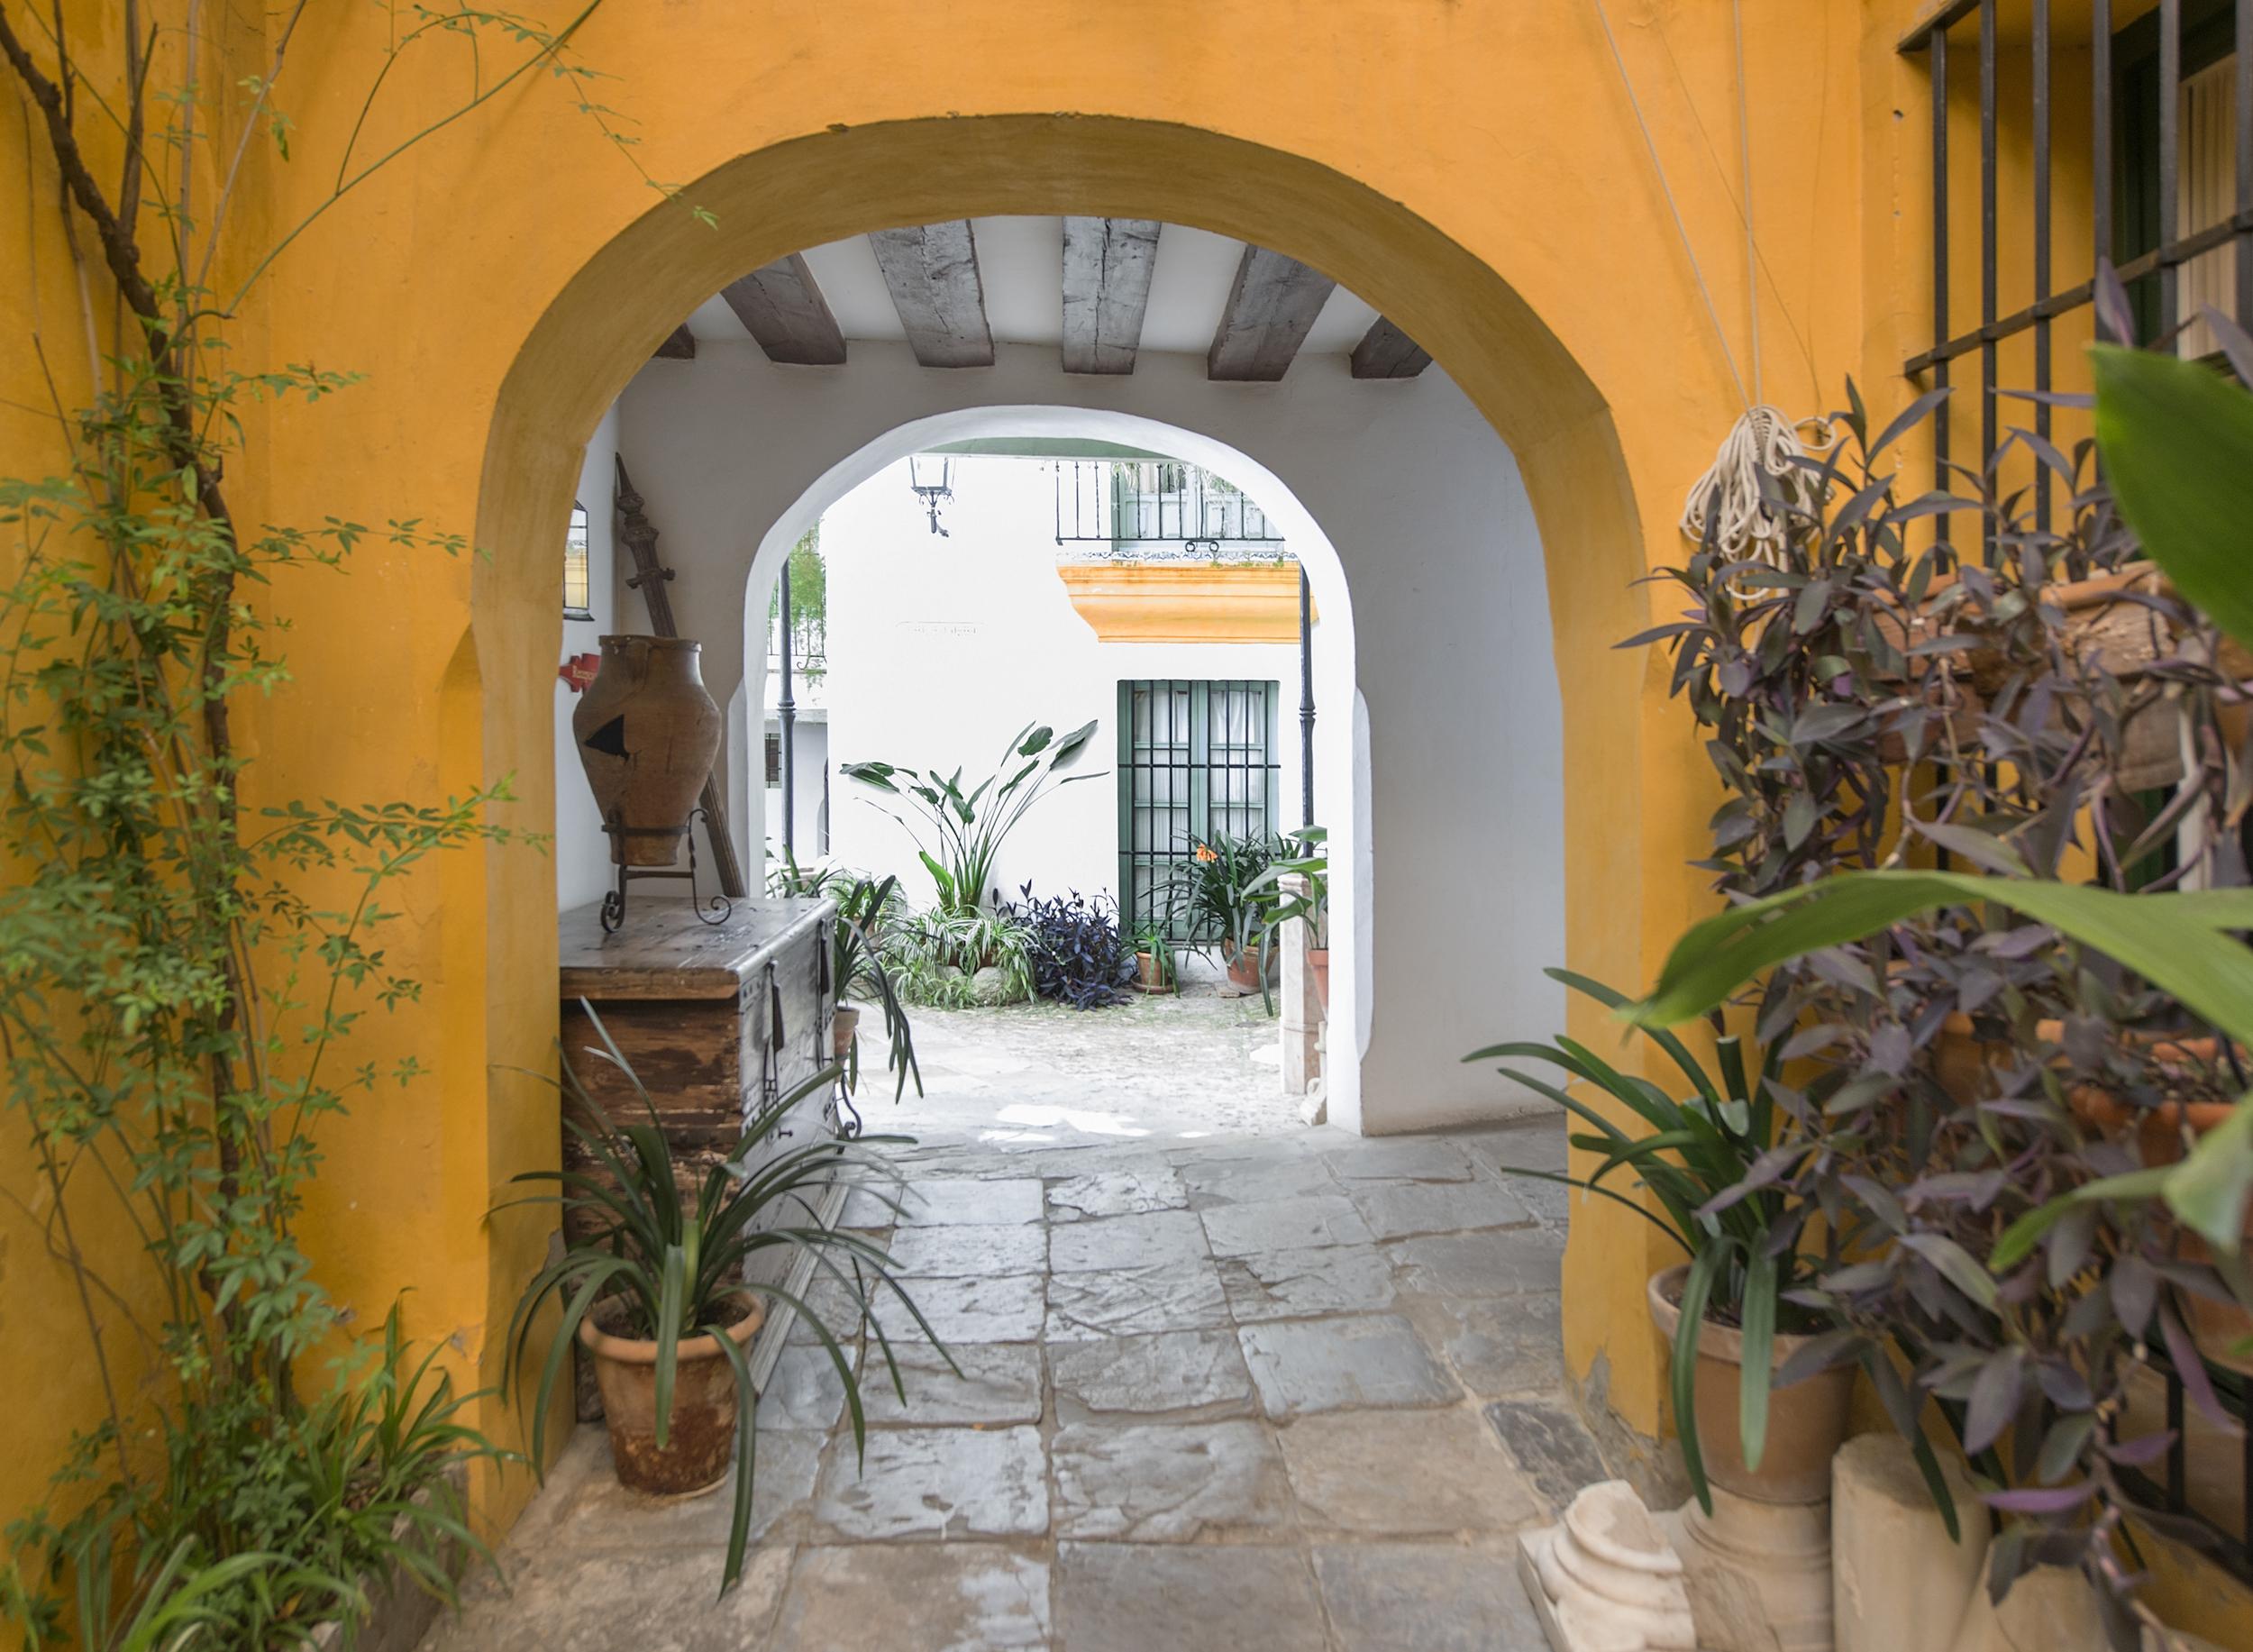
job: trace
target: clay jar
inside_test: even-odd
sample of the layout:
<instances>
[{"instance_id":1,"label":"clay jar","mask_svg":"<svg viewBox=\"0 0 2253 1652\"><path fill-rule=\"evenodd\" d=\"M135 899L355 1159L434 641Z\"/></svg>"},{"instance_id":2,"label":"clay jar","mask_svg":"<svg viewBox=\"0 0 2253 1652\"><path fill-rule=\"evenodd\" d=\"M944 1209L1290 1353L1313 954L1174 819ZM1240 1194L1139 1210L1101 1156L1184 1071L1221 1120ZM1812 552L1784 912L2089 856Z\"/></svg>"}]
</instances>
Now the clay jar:
<instances>
[{"instance_id":1,"label":"clay jar","mask_svg":"<svg viewBox=\"0 0 2253 1652\"><path fill-rule=\"evenodd\" d=\"M609 837L613 863L630 867L672 867L702 788L709 778L725 725L720 711L702 684L698 662L701 644L691 640L643 635L610 635L600 638L601 665L571 718L578 752Z\"/></svg>"},{"instance_id":2,"label":"clay jar","mask_svg":"<svg viewBox=\"0 0 2253 1652\"><path fill-rule=\"evenodd\" d=\"M1847 1437L1854 1369L1842 1366L1772 1391L1765 1442L1759 1470L1747 1469L1738 1428L1742 1337L1738 1330L1708 1320L1699 1328L1695 1405L1699 1444L1709 1480L1735 1494L1764 1503L1812 1504L1829 1497L1830 1461ZM1683 1264L1652 1276L1646 1290L1652 1319L1671 1348L1680 1322L1679 1301L1689 1266ZM1809 1337L1779 1332L1774 1337L1773 1365L1779 1368Z\"/></svg>"},{"instance_id":3,"label":"clay jar","mask_svg":"<svg viewBox=\"0 0 2253 1652\"><path fill-rule=\"evenodd\" d=\"M616 1336L598 1327L595 1313L579 1323L579 1340L593 1360L617 1479L627 1489L648 1495L679 1496L707 1489L725 1479L733 1459L739 1419L734 1368L711 1334L682 1338L677 1345L676 1373L667 1443L661 1449L656 1445L656 1342ZM764 1321L762 1306L746 1294L735 1299L741 1315L725 1333L740 1348L746 1346Z\"/></svg>"}]
</instances>

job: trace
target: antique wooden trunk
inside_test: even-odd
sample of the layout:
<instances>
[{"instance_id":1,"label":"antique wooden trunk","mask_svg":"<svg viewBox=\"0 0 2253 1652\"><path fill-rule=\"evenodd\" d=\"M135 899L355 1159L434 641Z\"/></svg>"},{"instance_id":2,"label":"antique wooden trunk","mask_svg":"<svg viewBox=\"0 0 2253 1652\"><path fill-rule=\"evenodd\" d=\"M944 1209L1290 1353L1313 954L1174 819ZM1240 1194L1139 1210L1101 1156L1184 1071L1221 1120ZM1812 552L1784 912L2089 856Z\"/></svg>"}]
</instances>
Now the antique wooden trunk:
<instances>
[{"instance_id":1,"label":"antique wooden trunk","mask_svg":"<svg viewBox=\"0 0 2253 1652\"><path fill-rule=\"evenodd\" d=\"M560 924L562 1060L593 1100L616 1121L644 1121L652 1107L684 1169L697 1182L713 1162L736 1150L749 1121L829 1064L834 900L740 899L723 925L705 925L686 902L659 899L638 900L616 935L602 932L595 904L564 913ZM792 1109L743 1155L749 1171L783 1151L830 1137L825 1092L815 1092ZM753 1363L762 1379L778 1351L790 1316L771 1312ZM616 1064L606 1058L588 1007L648 1094L646 1103ZM841 1185L821 1204L821 1219L833 1223L844 1195ZM776 1246L771 1282L782 1284L792 1249ZM565 1162L579 1164L584 1157L566 1131Z\"/></svg>"}]
</instances>

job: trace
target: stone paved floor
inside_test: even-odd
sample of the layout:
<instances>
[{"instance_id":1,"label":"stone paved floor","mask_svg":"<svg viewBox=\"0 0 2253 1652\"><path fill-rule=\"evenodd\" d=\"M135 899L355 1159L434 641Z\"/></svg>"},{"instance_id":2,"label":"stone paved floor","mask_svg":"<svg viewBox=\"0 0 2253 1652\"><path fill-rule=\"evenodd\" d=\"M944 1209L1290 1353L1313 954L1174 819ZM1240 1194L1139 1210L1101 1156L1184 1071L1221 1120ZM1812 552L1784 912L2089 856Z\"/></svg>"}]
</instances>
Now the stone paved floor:
<instances>
[{"instance_id":1,"label":"stone paved floor","mask_svg":"<svg viewBox=\"0 0 2253 1652\"><path fill-rule=\"evenodd\" d=\"M908 1404L871 1381L866 1460L856 1462L836 1373L800 1327L762 1399L754 1549L740 1588L716 1602L727 1498L641 1505L615 1484L599 1427L581 1428L501 1557L514 1593L490 1577L473 1584L466 1616L433 1632L424 1652L693 1652L741 1647L785 1652L965 1652L987 1647L1142 1652L1321 1648L1337 1652L1537 1652L1543 1644L1515 1579L1510 1538L1604 1471L1562 1394L1558 1322L1563 1191L1500 1176L1500 1164L1556 1165L1564 1130L1553 1118L1478 1132L1372 1140L1291 1124L1203 1135L1181 1116L1137 1136L1086 1119L1016 1127L951 1104L912 1119L926 1139L900 1160L911 1209L894 1228L881 1201L857 1194L846 1219L888 1237L899 1271L962 1370L950 1375L926 1345L904 1346Z\"/></svg>"}]
</instances>

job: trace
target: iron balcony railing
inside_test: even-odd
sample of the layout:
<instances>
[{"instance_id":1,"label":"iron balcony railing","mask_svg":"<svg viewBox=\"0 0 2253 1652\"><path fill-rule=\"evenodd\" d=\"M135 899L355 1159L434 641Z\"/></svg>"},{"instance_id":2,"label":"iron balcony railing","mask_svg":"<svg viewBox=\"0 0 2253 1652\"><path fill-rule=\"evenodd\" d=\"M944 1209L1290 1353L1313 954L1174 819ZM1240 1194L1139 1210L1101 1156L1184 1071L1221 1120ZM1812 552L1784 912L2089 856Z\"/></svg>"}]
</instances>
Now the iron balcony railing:
<instances>
[{"instance_id":1,"label":"iron balcony railing","mask_svg":"<svg viewBox=\"0 0 2253 1652\"><path fill-rule=\"evenodd\" d=\"M1059 461L1055 471L1055 537L1059 545L1103 546L1105 554L1129 554L1139 560L1286 560L1282 539L1257 504L1223 479L1198 467L1176 461Z\"/></svg>"}]
</instances>

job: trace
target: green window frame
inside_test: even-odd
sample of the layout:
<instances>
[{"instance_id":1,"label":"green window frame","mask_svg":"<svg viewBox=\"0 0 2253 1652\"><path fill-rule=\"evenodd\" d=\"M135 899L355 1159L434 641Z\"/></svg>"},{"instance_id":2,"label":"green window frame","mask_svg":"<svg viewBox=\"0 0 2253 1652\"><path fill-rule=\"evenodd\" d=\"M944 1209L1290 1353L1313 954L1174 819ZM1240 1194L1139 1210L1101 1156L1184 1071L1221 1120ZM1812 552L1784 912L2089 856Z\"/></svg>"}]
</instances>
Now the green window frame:
<instances>
[{"instance_id":1,"label":"green window frame","mask_svg":"<svg viewBox=\"0 0 2253 1652\"><path fill-rule=\"evenodd\" d=\"M1272 680L1121 680L1117 685L1118 899L1123 924L1131 930L1146 915L1165 917L1170 937L1184 945L1205 941L1165 897L1177 866L1192 859L1197 844L1218 837L1274 836L1281 817L1280 683Z\"/></svg>"}]
</instances>

